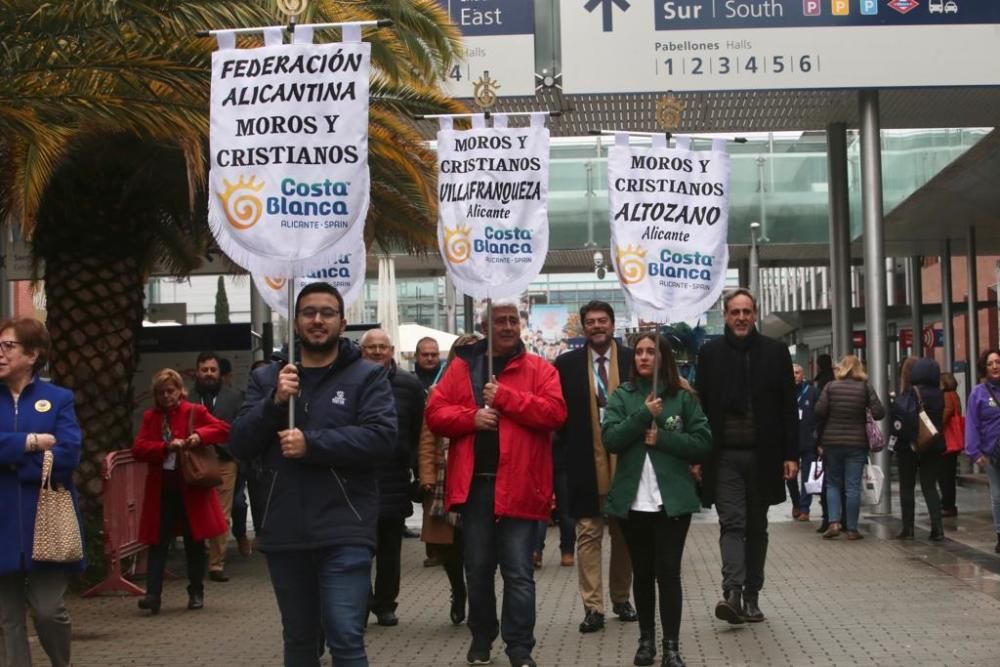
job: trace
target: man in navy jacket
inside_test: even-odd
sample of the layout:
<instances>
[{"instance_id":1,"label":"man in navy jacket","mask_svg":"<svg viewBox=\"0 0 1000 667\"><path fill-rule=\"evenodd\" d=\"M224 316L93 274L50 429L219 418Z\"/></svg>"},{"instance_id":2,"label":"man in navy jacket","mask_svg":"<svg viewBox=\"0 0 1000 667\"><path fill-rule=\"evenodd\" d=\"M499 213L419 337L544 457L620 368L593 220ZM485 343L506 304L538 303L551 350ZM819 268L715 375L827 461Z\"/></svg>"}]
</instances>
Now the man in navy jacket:
<instances>
[{"instance_id":1,"label":"man in navy jacket","mask_svg":"<svg viewBox=\"0 0 1000 667\"><path fill-rule=\"evenodd\" d=\"M361 359L359 347L340 336L344 323L342 297L336 289L323 282L307 285L297 297L295 328L301 343L301 365L275 363L253 372L240 414L232 426L230 449L239 459L261 459L264 469L265 508L257 546L266 557L282 620L285 666L318 667L319 619L335 665L368 665L364 642L371 564L375 546L378 511L377 466L391 458L397 431L396 410L386 368ZM288 403L295 396L295 428L288 428Z\"/></svg>"}]
</instances>

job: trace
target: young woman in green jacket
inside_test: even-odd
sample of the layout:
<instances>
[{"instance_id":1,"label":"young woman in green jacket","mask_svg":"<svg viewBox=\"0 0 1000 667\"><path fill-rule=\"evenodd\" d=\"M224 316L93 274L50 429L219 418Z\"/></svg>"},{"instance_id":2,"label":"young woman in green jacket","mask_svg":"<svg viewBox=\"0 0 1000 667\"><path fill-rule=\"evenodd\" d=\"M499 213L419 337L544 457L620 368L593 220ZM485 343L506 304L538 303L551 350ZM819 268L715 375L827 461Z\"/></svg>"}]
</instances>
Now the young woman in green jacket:
<instances>
[{"instance_id":1,"label":"young woman in green jacket","mask_svg":"<svg viewBox=\"0 0 1000 667\"><path fill-rule=\"evenodd\" d=\"M631 381L621 384L609 399L602 428L604 448L617 456L617 466L604 507L606 514L619 517L629 551L633 570L633 590L639 621L640 637L634 665L652 665L656 655L655 630L655 585L659 590L659 609L664 632L662 665L666 667L685 667L678 645L682 605L680 570L684 546L692 514L700 510L700 502L690 467L708 458L712 445L710 427L694 393L681 381L671 349L661 336L658 340L654 333L642 333L632 341L635 353ZM658 355L659 362L656 397L652 394L653 377Z\"/></svg>"}]
</instances>

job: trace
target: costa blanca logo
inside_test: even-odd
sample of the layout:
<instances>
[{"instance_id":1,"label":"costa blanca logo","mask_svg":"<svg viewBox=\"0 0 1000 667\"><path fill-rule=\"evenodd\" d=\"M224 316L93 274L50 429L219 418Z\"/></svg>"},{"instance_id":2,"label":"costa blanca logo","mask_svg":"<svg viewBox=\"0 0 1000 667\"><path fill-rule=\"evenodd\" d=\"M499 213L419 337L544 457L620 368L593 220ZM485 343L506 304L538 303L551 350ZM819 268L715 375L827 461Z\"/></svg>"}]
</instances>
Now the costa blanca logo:
<instances>
[{"instance_id":1,"label":"costa blanca logo","mask_svg":"<svg viewBox=\"0 0 1000 667\"><path fill-rule=\"evenodd\" d=\"M265 283L271 288L277 291L281 290L285 287L286 283L286 278L276 278L264 276Z\"/></svg>"},{"instance_id":2,"label":"costa blanca logo","mask_svg":"<svg viewBox=\"0 0 1000 667\"><path fill-rule=\"evenodd\" d=\"M446 227L444 228L445 236L445 251L447 260L454 265L466 262L471 256L472 245L469 238L471 231L469 227L460 225L453 229Z\"/></svg>"},{"instance_id":3,"label":"costa blanca logo","mask_svg":"<svg viewBox=\"0 0 1000 667\"><path fill-rule=\"evenodd\" d=\"M266 185L262 182L256 182L254 175L247 181L241 176L235 185L224 179L225 188L223 192L217 193L223 205L226 218L233 227L242 230L248 229L258 222L263 212L263 204L260 199L252 193L259 193Z\"/></svg>"},{"instance_id":4,"label":"costa blanca logo","mask_svg":"<svg viewBox=\"0 0 1000 667\"><path fill-rule=\"evenodd\" d=\"M343 390L338 390L335 396L331 399L333 404L340 405L346 405L346 399L345 394Z\"/></svg>"},{"instance_id":5,"label":"costa blanca logo","mask_svg":"<svg viewBox=\"0 0 1000 667\"><path fill-rule=\"evenodd\" d=\"M616 253L618 269L620 274L619 279L623 284L630 285L638 283L645 279L647 272L644 260L647 251L637 246L630 245L623 248L619 246Z\"/></svg>"}]
</instances>

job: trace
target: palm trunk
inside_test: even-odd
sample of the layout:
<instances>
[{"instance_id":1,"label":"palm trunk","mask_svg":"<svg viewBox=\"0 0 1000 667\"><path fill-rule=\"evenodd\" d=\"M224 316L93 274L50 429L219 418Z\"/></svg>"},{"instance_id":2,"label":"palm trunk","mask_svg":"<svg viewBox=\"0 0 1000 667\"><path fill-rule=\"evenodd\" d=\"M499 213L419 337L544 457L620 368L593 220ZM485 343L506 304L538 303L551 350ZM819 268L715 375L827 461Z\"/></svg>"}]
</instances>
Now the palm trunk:
<instances>
[{"instance_id":1,"label":"palm trunk","mask_svg":"<svg viewBox=\"0 0 1000 667\"><path fill-rule=\"evenodd\" d=\"M47 306L47 325L52 337L51 380L75 392L77 418L83 430L83 457L75 478L81 501L81 510L88 519L100 526L102 491L101 465L107 452L130 447L132 442L133 378L137 361L136 344L144 312L144 274L135 258L111 260L77 256L73 253L59 252L45 259L45 287Z\"/></svg>"}]
</instances>

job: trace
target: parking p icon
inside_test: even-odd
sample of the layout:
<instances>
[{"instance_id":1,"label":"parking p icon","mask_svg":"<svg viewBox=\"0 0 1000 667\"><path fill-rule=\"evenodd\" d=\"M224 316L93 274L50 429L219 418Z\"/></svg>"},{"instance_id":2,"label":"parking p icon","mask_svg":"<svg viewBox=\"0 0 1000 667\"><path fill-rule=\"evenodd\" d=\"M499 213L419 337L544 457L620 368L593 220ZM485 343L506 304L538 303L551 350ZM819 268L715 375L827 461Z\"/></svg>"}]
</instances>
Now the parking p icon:
<instances>
[{"instance_id":1,"label":"parking p icon","mask_svg":"<svg viewBox=\"0 0 1000 667\"><path fill-rule=\"evenodd\" d=\"M821 16L821 0L803 0L803 12L805 16Z\"/></svg>"},{"instance_id":2,"label":"parking p icon","mask_svg":"<svg viewBox=\"0 0 1000 667\"><path fill-rule=\"evenodd\" d=\"M878 0L861 0L861 15L867 15L872 16L878 14Z\"/></svg>"}]
</instances>

